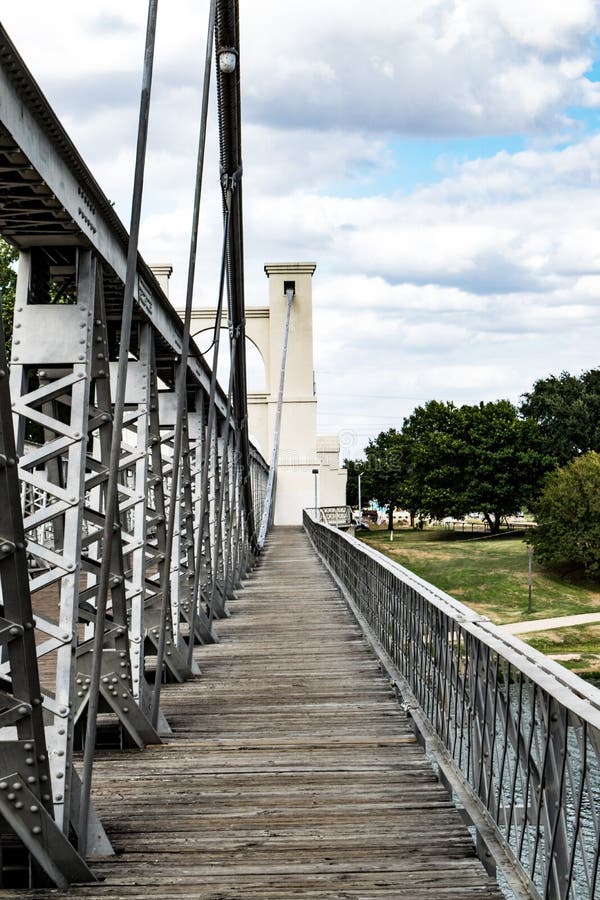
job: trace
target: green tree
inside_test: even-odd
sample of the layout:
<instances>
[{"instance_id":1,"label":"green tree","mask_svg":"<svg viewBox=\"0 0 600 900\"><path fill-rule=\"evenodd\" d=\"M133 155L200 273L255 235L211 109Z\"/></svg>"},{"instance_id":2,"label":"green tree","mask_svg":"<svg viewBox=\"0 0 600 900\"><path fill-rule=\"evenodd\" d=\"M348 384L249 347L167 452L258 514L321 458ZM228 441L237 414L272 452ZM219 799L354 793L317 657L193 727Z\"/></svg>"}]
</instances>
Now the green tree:
<instances>
[{"instance_id":1,"label":"green tree","mask_svg":"<svg viewBox=\"0 0 600 900\"><path fill-rule=\"evenodd\" d=\"M579 377L563 372L559 377L553 376L536 381L530 393L524 394L520 409L522 416L534 421L539 428L544 451L554 459L556 465L563 465L575 457L591 450L600 451L600 369L586 371Z\"/></svg>"},{"instance_id":2,"label":"green tree","mask_svg":"<svg viewBox=\"0 0 600 900\"><path fill-rule=\"evenodd\" d=\"M0 299L2 306L2 321L5 338L7 355L10 356L12 337L16 282L16 272L15 263L18 257L18 251L0 237Z\"/></svg>"},{"instance_id":3,"label":"green tree","mask_svg":"<svg viewBox=\"0 0 600 900\"><path fill-rule=\"evenodd\" d=\"M393 428L381 433L365 447L366 460L363 468L364 476L362 480L363 497L368 496L388 510L388 529L393 530L393 507L400 506L411 509L409 491L412 462L406 441L401 433Z\"/></svg>"},{"instance_id":4,"label":"green tree","mask_svg":"<svg viewBox=\"0 0 600 900\"><path fill-rule=\"evenodd\" d=\"M467 441L464 424L460 411L454 404L437 401L430 401L423 406L417 407L404 423L402 432L407 459L406 474L408 478L407 491L414 507L421 513L439 519L449 515L461 515L468 504L464 496L464 476L468 455Z\"/></svg>"},{"instance_id":5,"label":"green tree","mask_svg":"<svg viewBox=\"0 0 600 900\"><path fill-rule=\"evenodd\" d=\"M484 513L492 532L499 532L502 517L517 512L539 492L544 474L553 464L553 460L543 453L540 443L538 426L532 421L521 419L515 407L507 399L470 406L457 407L453 404L431 401L415 410L404 423L402 438L410 464L407 468L414 505L423 513L438 519L448 516L462 516L471 509Z\"/></svg>"},{"instance_id":6,"label":"green tree","mask_svg":"<svg viewBox=\"0 0 600 900\"><path fill-rule=\"evenodd\" d=\"M531 537L538 560L549 567L563 572L580 569L589 577L598 579L600 575L600 455L592 451L573 460L565 466L554 471L548 475L544 488L534 508L538 525Z\"/></svg>"},{"instance_id":7,"label":"green tree","mask_svg":"<svg viewBox=\"0 0 600 900\"><path fill-rule=\"evenodd\" d=\"M553 459L543 452L538 427L533 421L520 418L516 409L507 399L471 406L463 406L459 411L463 421L468 449L463 476L462 492L465 509L477 510L484 514L492 533L499 531L502 518L517 512L532 501L540 491L544 475L553 465Z\"/></svg>"},{"instance_id":8,"label":"green tree","mask_svg":"<svg viewBox=\"0 0 600 900\"><path fill-rule=\"evenodd\" d=\"M343 465L347 472L346 495L346 503L352 507L357 506L358 502L358 475L363 469L365 465L364 461L345 459ZM361 488L363 486L361 480Z\"/></svg>"}]
</instances>

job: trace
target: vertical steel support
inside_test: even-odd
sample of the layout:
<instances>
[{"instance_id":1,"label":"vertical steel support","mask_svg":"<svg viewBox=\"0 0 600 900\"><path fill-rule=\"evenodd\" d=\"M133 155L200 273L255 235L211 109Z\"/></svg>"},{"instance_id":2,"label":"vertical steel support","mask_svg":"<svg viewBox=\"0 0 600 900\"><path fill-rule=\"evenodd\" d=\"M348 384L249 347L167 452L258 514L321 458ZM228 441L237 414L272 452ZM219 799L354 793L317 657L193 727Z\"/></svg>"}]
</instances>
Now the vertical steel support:
<instances>
[{"instance_id":1,"label":"vertical steel support","mask_svg":"<svg viewBox=\"0 0 600 900\"><path fill-rule=\"evenodd\" d=\"M144 458L145 450L129 443L132 428L137 427L138 409L126 393L125 399L130 401L124 412L120 446L116 511L110 545L110 576L105 621L98 626L103 631L99 709L115 714L122 727L139 747L158 742L158 736L135 701L128 631L134 590L131 578L131 554L137 549L131 534L131 521L143 500L136 487L137 466ZM98 634L97 606L102 560L106 555L104 544L111 448L113 440L112 408L107 328L100 271L96 283L96 298L94 317L91 396L94 400L89 412L98 424L96 428L89 426L91 448L86 461L86 502L84 508L87 551L83 558L83 566L88 575L88 586L79 599L83 602L81 615L91 625L89 637L77 650L78 711L79 727L83 728L89 701L89 687L100 638ZM132 375L140 376L138 364L132 364ZM131 385L130 394L137 395L136 384ZM126 559L130 567L126 572Z\"/></svg>"},{"instance_id":2,"label":"vertical steel support","mask_svg":"<svg viewBox=\"0 0 600 900\"><path fill-rule=\"evenodd\" d=\"M98 423L89 407L89 390L92 378L92 346L97 267L90 253L73 251L73 266L53 269L45 250L38 250L22 254L19 269L11 378L15 399L13 406L26 509L25 528L28 541L28 558L34 574L31 584L36 626L38 632L37 653L42 661L44 705L50 717L47 734L56 822L68 833L71 825L78 831L73 816L73 797L78 795L79 781L72 767L74 715L78 704L75 687L77 631L81 615L80 582L82 571L82 551L85 547L84 506L87 434ZM48 305L51 290L61 289L61 280L74 282L68 305ZM92 813L92 823L95 833L94 852L110 852L110 846ZM27 503L27 494L32 488L42 500L31 509Z\"/></svg>"},{"instance_id":3,"label":"vertical steel support","mask_svg":"<svg viewBox=\"0 0 600 900\"><path fill-rule=\"evenodd\" d=\"M178 630L179 620L179 599L180 529L176 527L172 535L173 545L171 552L167 552L167 543L169 538L167 524L171 505L174 505L175 524L178 524L180 508L180 496L176 496L177 486L181 486L181 480L173 470L173 446L176 424L176 397L174 391L159 391L158 396L159 429L161 433L160 444L162 456L162 474L164 481L164 549L162 553L160 580L157 584L160 592L153 599L152 608L145 611L148 629L147 634L157 654L161 640L161 634L164 627L164 654L160 665L162 677L180 682L192 678L195 673L181 649L181 641ZM168 563L170 570L168 574L170 583L167 587L168 595L166 606L164 596L167 574L164 568ZM172 612L175 604L175 616Z\"/></svg>"},{"instance_id":4,"label":"vertical steel support","mask_svg":"<svg viewBox=\"0 0 600 900\"><path fill-rule=\"evenodd\" d=\"M0 814L7 825L24 844L34 862L57 887L64 887L71 881L93 881L93 876L62 830L62 821L56 821L51 782L51 770L43 714L46 698L41 689L36 648L33 611L28 577L26 541L21 508L16 449L12 423L12 408L4 336L0 331L0 515L0 581L2 608L0 623L0 643L2 647L2 713L0 717ZM56 781L71 781L72 757L61 774L69 776ZM29 258L21 270L21 277L29 275ZM20 300L25 292L21 282ZM18 374L21 381L24 376L22 369ZM30 888L35 879L30 876Z\"/></svg>"},{"instance_id":5,"label":"vertical steel support","mask_svg":"<svg viewBox=\"0 0 600 900\"><path fill-rule=\"evenodd\" d=\"M38 641L38 655L43 661L43 686L50 696L44 702L54 719L47 733L56 817L65 831L80 828L76 808L81 788L72 768L75 720L80 731L86 715L93 662L93 645L89 635L96 632L96 602L102 553L112 420L107 333L101 269L89 251L73 251L72 273L76 287L68 304L49 304L52 273L38 250L33 260L25 253L19 276L15 322L17 337L11 371L16 400L13 411L17 419L23 484L33 486L47 498L25 521L30 559L36 573L31 583L37 630L46 637ZM128 637L128 589L134 587L126 577L123 554L134 551L127 530L122 528L138 501L126 481L136 465L141 453L122 444L119 461L120 485L110 553L110 578L106 620L102 630L100 706L111 714L139 747L160 740L135 702ZM107 851L108 845L91 811L88 828L96 836L89 846L93 852ZM86 625L87 637L79 644L79 626Z\"/></svg>"}]
</instances>

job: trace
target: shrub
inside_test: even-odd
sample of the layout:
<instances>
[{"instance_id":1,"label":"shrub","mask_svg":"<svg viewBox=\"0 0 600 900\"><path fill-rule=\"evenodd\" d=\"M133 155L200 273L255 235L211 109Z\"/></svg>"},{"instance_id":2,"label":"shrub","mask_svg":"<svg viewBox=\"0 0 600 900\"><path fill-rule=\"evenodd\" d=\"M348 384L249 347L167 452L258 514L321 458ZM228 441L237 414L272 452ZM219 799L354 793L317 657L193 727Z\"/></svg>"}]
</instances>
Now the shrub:
<instances>
[{"instance_id":1,"label":"shrub","mask_svg":"<svg viewBox=\"0 0 600 900\"><path fill-rule=\"evenodd\" d=\"M600 578L600 455L593 451L577 458L565 466L554 471L547 477L544 488L535 507L535 512L538 526L531 538L539 561L551 568L562 570L581 569L589 577L596 579Z\"/></svg>"}]
</instances>

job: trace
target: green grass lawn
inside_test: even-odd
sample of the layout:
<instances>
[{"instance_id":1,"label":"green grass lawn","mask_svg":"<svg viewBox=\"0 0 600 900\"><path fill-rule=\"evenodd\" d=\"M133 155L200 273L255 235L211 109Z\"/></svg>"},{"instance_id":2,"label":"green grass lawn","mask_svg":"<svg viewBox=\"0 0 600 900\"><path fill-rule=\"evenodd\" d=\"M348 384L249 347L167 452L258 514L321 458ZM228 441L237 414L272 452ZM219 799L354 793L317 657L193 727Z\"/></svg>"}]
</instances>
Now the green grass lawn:
<instances>
[{"instance_id":1,"label":"green grass lawn","mask_svg":"<svg viewBox=\"0 0 600 900\"><path fill-rule=\"evenodd\" d=\"M528 557L526 543L520 538L508 538L471 540L444 529L427 529L423 531L399 530L394 532L394 541L390 543L388 531L357 532L357 537L498 624L600 611L600 585L571 583L545 571L534 562L533 575L532 612L527 612L528 591L527 586ZM591 673L600 669L600 626L582 626L523 636L530 644L543 652L551 654L579 654L580 660L569 660L563 663L581 674Z\"/></svg>"}]
</instances>

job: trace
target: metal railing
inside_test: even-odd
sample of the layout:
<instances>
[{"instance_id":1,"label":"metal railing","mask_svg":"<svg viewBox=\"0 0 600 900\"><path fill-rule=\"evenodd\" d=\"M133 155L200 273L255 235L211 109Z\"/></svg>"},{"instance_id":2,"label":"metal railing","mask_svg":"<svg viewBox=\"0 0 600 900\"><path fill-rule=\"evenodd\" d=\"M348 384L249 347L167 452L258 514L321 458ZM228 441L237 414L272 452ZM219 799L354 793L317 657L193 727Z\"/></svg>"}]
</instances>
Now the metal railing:
<instances>
[{"instance_id":1,"label":"metal railing","mask_svg":"<svg viewBox=\"0 0 600 900\"><path fill-rule=\"evenodd\" d=\"M518 895L548 898L592 898L600 896L599 862L600 840L600 691L512 636L505 635L488 620L344 532L316 520L313 511L304 512L304 526L318 554L322 557L395 675L400 694L442 768L446 783L461 797L489 852L493 853Z\"/></svg>"}]
</instances>

